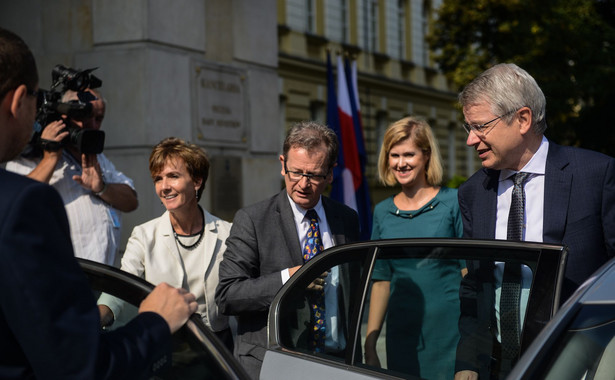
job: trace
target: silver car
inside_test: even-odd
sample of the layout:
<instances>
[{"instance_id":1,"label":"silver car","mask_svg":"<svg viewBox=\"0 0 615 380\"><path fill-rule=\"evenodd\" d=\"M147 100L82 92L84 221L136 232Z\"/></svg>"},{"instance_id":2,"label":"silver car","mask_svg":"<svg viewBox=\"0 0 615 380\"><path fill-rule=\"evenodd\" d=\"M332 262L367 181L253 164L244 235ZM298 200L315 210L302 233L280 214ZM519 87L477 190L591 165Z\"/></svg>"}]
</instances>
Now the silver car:
<instances>
[{"instance_id":1,"label":"silver car","mask_svg":"<svg viewBox=\"0 0 615 380\"><path fill-rule=\"evenodd\" d=\"M603 374L609 368L597 364L602 356L615 351L615 344L608 345L615 332L611 322L615 314L615 302L606 302L615 284L615 263L607 268L579 291L557 314L567 251L561 246L537 243L456 239L397 239L356 243L331 248L308 262L283 286L271 305L268 324L269 344L260 375L261 379L399 379L452 379L449 360L440 360L430 372L437 374L431 377L389 368L387 357L387 326L385 321L377 345L381 366L368 366L363 355L374 270L378 261L392 260L397 265L411 265L424 271L450 261L483 260L498 262L516 262L524 265L529 274L530 284L526 290L525 319L520 335L523 355L509 378L589 379L597 366ZM247 375L226 349L198 318L194 316L174 337L173 360L166 373L156 378L164 379L247 379ZM339 274L335 290L338 306L335 329L342 341L336 349L317 353L309 350L306 340L311 323L308 309L312 283L325 272ZM144 281L117 269L80 259L82 267L90 279L94 292L107 292L133 305L136 313L137 306L153 287ZM416 322L432 317L424 313L430 301L438 303L438 299L424 299L418 304L415 297L420 286L414 288L414 298L408 299L414 315L421 318L397 318ZM402 353L412 360L425 342L410 340ZM451 302L448 312L459 313L459 303ZM457 328L451 328L444 333L458 334ZM409 323L408 329L421 329ZM599 337L601 344L593 345ZM546 327L555 314L555 319ZM609 370L612 378L615 371Z\"/></svg>"}]
</instances>

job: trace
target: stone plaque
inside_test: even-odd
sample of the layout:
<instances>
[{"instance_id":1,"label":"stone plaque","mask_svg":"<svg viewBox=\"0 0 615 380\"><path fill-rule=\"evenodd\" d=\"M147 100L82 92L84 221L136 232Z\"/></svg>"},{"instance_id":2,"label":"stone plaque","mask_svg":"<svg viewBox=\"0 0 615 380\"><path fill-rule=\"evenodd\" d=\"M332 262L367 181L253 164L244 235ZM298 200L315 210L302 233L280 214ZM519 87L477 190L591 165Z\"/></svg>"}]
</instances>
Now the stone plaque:
<instances>
[{"instance_id":1,"label":"stone plaque","mask_svg":"<svg viewBox=\"0 0 615 380\"><path fill-rule=\"evenodd\" d=\"M211 141L235 143L245 142L244 99L245 94L243 73L231 67L218 66L196 63L194 67L196 75L196 141Z\"/></svg>"}]
</instances>

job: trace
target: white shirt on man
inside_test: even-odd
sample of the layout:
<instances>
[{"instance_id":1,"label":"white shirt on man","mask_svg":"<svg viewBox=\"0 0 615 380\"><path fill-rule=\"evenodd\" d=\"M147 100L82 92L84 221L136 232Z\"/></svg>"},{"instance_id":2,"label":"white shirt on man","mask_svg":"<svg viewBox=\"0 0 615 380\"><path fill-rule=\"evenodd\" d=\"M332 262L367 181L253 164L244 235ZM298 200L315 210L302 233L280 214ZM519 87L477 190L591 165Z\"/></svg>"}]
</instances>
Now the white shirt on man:
<instances>
[{"instance_id":1,"label":"white shirt on man","mask_svg":"<svg viewBox=\"0 0 615 380\"><path fill-rule=\"evenodd\" d=\"M338 330L339 323L338 318L339 313L338 306L337 288L339 285L339 267L332 267L325 281L325 318L326 322L325 333L326 331L325 345L328 349L337 350L341 350L345 348L346 344L344 336L342 332ZM307 233L310 226L310 221L304 216L308 211L296 205L287 194L293 213L295 224L301 247L305 247ZM322 202L322 198L320 198L314 209L318 215L319 221L319 229L323 244L325 250L335 245L331 234ZM288 268L282 271L282 280L284 284L289 278Z\"/></svg>"},{"instance_id":2,"label":"white shirt on man","mask_svg":"<svg viewBox=\"0 0 615 380\"><path fill-rule=\"evenodd\" d=\"M75 256L114 266L120 242L121 213L72 179L73 175L81 175L82 170L81 165L70 153L64 151L53 173L49 184L56 188L63 200L68 218ZM126 184L134 190L133 181L121 172L117 171L114 165L102 153L96 155L106 182ZM20 156L6 164L6 170L27 176L38 164L41 160L24 158Z\"/></svg>"},{"instance_id":3,"label":"white shirt on man","mask_svg":"<svg viewBox=\"0 0 615 380\"><path fill-rule=\"evenodd\" d=\"M520 172L531 173L524 185L525 197L525 209L524 216L523 241L543 242L544 192L546 162L549 142L543 135L540 147ZM507 227L512 195L513 182L511 177L518 172L505 169L500 172L497 201L496 230L495 239L507 240ZM519 312L522 325L524 320L532 277L532 273L529 267L522 265L522 273L521 294ZM494 273L495 279L495 301L496 317L498 324L498 340L500 340L500 323L499 307L504 267L504 263L497 262Z\"/></svg>"}]
</instances>

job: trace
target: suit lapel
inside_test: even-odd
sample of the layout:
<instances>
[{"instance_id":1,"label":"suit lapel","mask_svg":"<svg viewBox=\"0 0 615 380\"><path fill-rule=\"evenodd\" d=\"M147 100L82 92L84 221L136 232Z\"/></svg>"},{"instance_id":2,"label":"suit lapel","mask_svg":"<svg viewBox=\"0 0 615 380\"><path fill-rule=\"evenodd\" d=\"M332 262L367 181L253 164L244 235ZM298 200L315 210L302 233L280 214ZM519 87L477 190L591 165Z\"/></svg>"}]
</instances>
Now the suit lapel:
<instances>
[{"instance_id":1,"label":"suit lapel","mask_svg":"<svg viewBox=\"0 0 615 380\"><path fill-rule=\"evenodd\" d=\"M279 225L281 228L287 250L291 257L293 264L302 266L303 262L302 250L296 228L293 213L288 199L286 190L284 189L279 194L277 198L277 207L276 211L280 222Z\"/></svg>"},{"instance_id":2,"label":"suit lapel","mask_svg":"<svg viewBox=\"0 0 615 380\"><path fill-rule=\"evenodd\" d=\"M161 223L160 234L160 238L164 243L167 248L167 253L174 259L176 263L178 268L182 268L182 261L175 240L171 223L170 216L168 211L166 211L162 218Z\"/></svg>"},{"instance_id":3,"label":"suit lapel","mask_svg":"<svg viewBox=\"0 0 615 380\"><path fill-rule=\"evenodd\" d=\"M214 253L219 242L217 238L217 227L212 215L205 211L205 221L204 234L202 243L204 247L203 248L205 252L204 257L205 262L209 265L205 269L204 274L208 271L210 266L212 266L215 260L212 260Z\"/></svg>"},{"instance_id":4,"label":"suit lapel","mask_svg":"<svg viewBox=\"0 0 615 380\"><path fill-rule=\"evenodd\" d=\"M546 164L545 173L543 223L543 241L547 243L557 243L561 242L564 235L572 183L572 174L570 170L566 170L569 164L568 160L562 152L559 146L550 141Z\"/></svg>"}]
</instances>

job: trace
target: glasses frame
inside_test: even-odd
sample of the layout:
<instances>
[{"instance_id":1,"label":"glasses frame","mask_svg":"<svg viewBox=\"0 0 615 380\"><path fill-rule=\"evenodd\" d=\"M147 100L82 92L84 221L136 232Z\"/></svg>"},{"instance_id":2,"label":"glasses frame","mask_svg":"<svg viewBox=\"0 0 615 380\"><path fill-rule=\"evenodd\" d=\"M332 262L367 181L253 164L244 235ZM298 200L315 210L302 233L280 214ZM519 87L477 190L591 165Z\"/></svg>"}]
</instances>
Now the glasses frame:
<instances>
[{"instance_id":1,"label":"glasses frame","mask_svg":"<svg viewBox=\"0 0 615 380\"><path fill-rule=\"evenodd\" d=\"M473 131L477 136L485 136L490 130L485 132L485 129L488 128L488 125L504 117L517 112L522 108L519 109L507 112L489 121L482 124L469 124L465 122L462 125L464 129L468 135ZM494 128L497 123L492 126Z\"/></svg>"},{"instance_id":2,"label":"glasses frame","mask_svg":"<svg viewBox=\"0 0 615 380\"><path fill-rule=\"evenodd\" d=\"M295 171L291 171L287 169L287 164L285 159L284 162L284 168L285 172L289 175L289 179L294 182L300 182L305 177L309 183L318 184L322 183L326 180L330 173L330 171L323 175L299 172ZM291 175L299 176L299 179L294 179Z\"/></svg>"}]
</instances>

